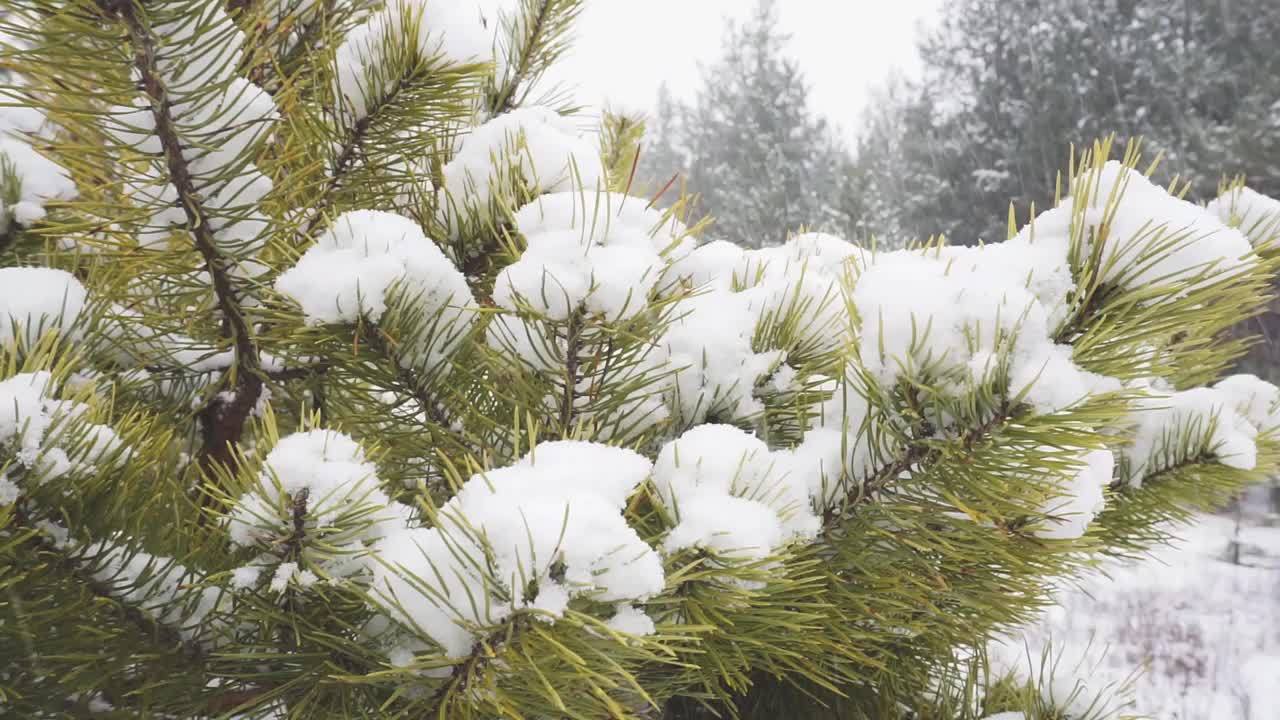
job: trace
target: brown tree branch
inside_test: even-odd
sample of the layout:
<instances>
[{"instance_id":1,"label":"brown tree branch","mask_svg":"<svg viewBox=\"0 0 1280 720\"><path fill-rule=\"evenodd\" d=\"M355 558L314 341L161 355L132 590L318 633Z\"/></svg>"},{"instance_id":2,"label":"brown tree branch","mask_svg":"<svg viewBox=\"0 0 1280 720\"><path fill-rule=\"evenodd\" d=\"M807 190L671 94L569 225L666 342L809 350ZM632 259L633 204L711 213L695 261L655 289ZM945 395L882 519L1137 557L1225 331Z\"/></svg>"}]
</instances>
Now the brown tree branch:
<instances>
[{"instance_id":1,"label":"brown tree branch","mask_svg":"<svg viewBox=\"0 0 1280 720\"><path fill-rule=\"evenodd\" d=\"M229 394L217 394L199 413L202 442L199 464L207 479L214 477L214 468L221 467L233 472L239 465L234 449L242 437L246 423L262 392L261 364L251 331L230 274L232 262L218 250L209 215L202 203L177 129L167 88L158 71L155 42L148 27L132 0L100 0L100 6L107 15L119 19L127 29L135 68L139 72L143 91L150 103L157 137L161 144L165 165L186 217L186 227L212 281L216 302L223 320L222 327L235 352L235 360L225 377L231 386Z\"/></svg>"}]
</instances>

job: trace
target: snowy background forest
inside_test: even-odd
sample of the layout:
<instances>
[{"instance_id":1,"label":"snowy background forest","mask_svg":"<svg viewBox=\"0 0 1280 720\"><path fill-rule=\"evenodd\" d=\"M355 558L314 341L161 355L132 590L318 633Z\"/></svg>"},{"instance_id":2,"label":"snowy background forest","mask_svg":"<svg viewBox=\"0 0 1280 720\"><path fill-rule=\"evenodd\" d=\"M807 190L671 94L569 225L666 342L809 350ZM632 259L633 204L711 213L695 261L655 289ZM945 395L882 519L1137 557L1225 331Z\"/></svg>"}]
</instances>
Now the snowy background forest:
<instances>
[{"instance_id":1,"label":"snowy background forest","mask_svg":"<svg viewBox=\"0 0 1280 720\"><path fill-rule=\"evenodd\" d=\"M569 59L567 80L598 89L605 102L645 111L649 119L638 184L654 195L673 182L698 196L701 209L716 218L712 235L755 247L778 244L802 225L890 248L942 234L954 245L1005 240L1013 207L1019 224L1054 202L1054 189L1075 148L1102 136L1141 137L1149 154L1162 156L1155 178L1187 182L1189 198L1204 203L1217 195L1219 184L1240 174L1265 195L1280 195L1280 3L1273 0L958 0L843 4L839 10L808 0L710 2L691 11L676 31L723 35L717 52L710 45L666 47L661 58L618 56L628 26L641 20L602 0L585 17L600 26L591 43ZM1275 717L1280 689L1280 492L1264 486L1226 512L1171 531L1180 540L1149 558L1103 568L1097 579L1060 590L1061 606L994 653L1011 663L1039 664L1042 654L1103 686L1132 684L1134 712L1168 720L1257 720ZM1275 382L1280 376L1280 323L1273 311L1239 329L1265 338L1241 361L1242 370ZM594 80L632 65L639 77L669 71L647 107L636 108L641 89ZM857 37L859 48L813 42L816 26L834 23ZM914 56L893 45L909 33L916 37Z\"/></svg>"}]
</instances>

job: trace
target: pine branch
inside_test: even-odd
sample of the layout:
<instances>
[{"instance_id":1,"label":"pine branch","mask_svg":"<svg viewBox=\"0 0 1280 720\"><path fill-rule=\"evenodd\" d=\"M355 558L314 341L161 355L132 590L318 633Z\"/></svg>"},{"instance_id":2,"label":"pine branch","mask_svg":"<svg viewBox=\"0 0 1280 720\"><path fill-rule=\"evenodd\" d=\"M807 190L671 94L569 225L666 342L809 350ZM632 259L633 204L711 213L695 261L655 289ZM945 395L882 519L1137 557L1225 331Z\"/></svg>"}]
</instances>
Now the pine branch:
<instances>
[{"instance_id":1,"label":"pine branch","mask_svg":"<svg viewBox=\"0 0 1280 720\"><path fill-rule=\"evenodd\" d=\"M506 641L529 620L525 615L517 614L502 621L499 627L475 642L470 653L462 662L456 665L448 678L432 695L427 704L430 710L421 716L429 718L445 718L448 704L457 694L465 692L477 674L481 673L497 657L492 649Z\"/></svg>"},{"instance_id":2,"label":"pine branch","mask_svg":"<svg viewBox=\"0 0 1280 720\"><path fill-rule=\"evenodd\" d=\"M370 113L353 124L347 137L341 146L341 150L335 161L333 171L328 178L302 234L306 238L312 238L319 230L322 222L326 219L325 214L334 204L335 198L355 160L358 151L368 131L377 108L371 108Z\"/></svg>"},{"instance_id":3,"label":"pine branch","mask_svg":"<svg viewBox=\"0 0 1280 720\"><path fill-rule=\"evenodd\" d=\"M568 438L571 433L575 415L576 393L579 380L580 349L585 312L584 308L578 308L569 317L566 328L565 377L559 415L562 438Z\"/></svg>"},{"instance_id":4,"label":"pine branch","mask_svg":"<svg viewBox=\"0 0 1280 720\"><path fill-rule=\"evenodd\" d=\"M880 492L885 490L904 473L917 466L935 463L944 456L944 447L939 445L938 441L930 438L932 434L924 421L917 423L912 434L914 439L898 452L896 456L860 484L850 504L828 510L824 518L824 537L840 528L840 521L847 517L850 509L874 501ZM974 449L979 443L991 438L994 433L1016 417L1017 409L1006 402L986 421L968 430L962 435L958 449L967 453Z\"/></svg>"},{"instance_id":5,"label":"pine branch","mask_svg":"<svg viewBox=\"0 0 1280 720\"><path fill-rule=\"evenodd\" d=\"M363 116L341 129L344 136L337 142L338 151L331 170L312 206L311 216L301 232L304 238L311 238L322 228L326 213L334 207L351 174L357 169L364 147L379 142L375 131L386 115L394 116L397 105L407 105L416 116L429 117L435 110L443 110L439 119L440 128L433 127L434 133L418 127L424 135L442 135L450 117L462 107L446 108L454 91L467 89L480 65L445 65L430 58L419 57L415 49L398 49L397 54L384 61L394 66L403 64L398 74L369 106ZM419 90L430 88L436 84L441 93L439 108L427 103L414 106ZM335 115L341 118L343 98L339 95ZM384 72L386 68L379 68L374 72ZM403 120L398 125L412 124Z\"/></svg>"},{"instance_id":6,"label":"pine branch","mask_svg":"<svg viewBox=\"0 0 1280 720\"><path fill-rule=\"evenodd\" d=\"M213 479L218 466L234 473L239 462L235 449L243 434L245 426L262 392L261 364L242 305L230 274L231 262L218 250L209 214L204 207L181 143L167 90L157 68L155 41L132 0L100 0L100 7L110 16L118 17L127 28L133 51L133 61L142 81L142 88L150 103L156 134L162 146L166 167L187 219L187 227L212 281L215 298L223 319L223 330L232 342L236 359L226 375L232 384L230 398L222 394L215 395L199 414L203 446L198 460L206 478Z\"/></svg>"},{"instance_id":7,"label":"pine branch","mask_svg":"<svg viewBox=\"0 0 1280 720\"><path fill-rule=\"evenodd\" d=\"M372 323L363 322L360 326L361 330L360 334L366 345L394 365L397 378L402 387L414 398L431 421L442 428L448 428L450 424L448 418L440 410L432 395L418 373L404 366L400 363L397 355L381 329Z\"/></svg>"},{"instance_id":8,"label":"pine branch","mask_svg":"<svg viewBox=\"0 0 1280 720\"><path fill-rule=\"evenodd\" d=\"M108 584L96 579L84 572L82 567L61 548L40 531L32 530L26 543L33 558L43 553L60 558L55 564L58 569L76 578L94 597L116 609L124 619L138 630L143 637L152 638L166 648L176 648L184 659L198 662L204 658L204 650L197 644L185 638L179 630L159 621L150 614L137 607L119 600ZM16 519L18 527L25 526L25 514L19 504Z\"/></svg>"},{"instance_id":9,"label":"pine branch","mask_svg":"<svg viewBox=\"0 0 1280 720\"><path fill-rule=\"evenodd\" d=\"M560 0L537 0L537 9L527 25L527 33L517 63L508 80L490 102L490 115L495 116L508 112L516 107L517 103L515 95L519 86L526 81L533 67L536 53L550 31L552 8Z\"/></svg>"}]
</instances>

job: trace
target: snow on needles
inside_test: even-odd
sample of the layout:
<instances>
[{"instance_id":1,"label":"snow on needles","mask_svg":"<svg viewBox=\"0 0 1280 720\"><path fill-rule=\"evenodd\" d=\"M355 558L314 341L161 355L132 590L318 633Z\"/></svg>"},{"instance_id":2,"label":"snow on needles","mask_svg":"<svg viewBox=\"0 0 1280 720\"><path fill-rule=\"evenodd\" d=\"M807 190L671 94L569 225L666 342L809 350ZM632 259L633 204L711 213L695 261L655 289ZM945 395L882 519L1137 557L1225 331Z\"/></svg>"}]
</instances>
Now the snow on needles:
<instances>
[{"instance_id":1,"label":"snow on needles","mask_svg":"<svg viewBox=\"0 0 1280 720\"><path fill-rule=\"evenodd\" d=\"M207 4L198 11L159 22L155 32L166 41L157 49L156 66L169 94L168 110L182 145L182 152L219 246L230 252L254 254L260 249L268 222L258 204L272 190L273 182L254 165L254 151L279 117L271 96L258 86L234 73L243 65L245 36L219 4ZM152 164L126 182L135 203L151 211L151 216L138 233L138 243L144 247L164 247L174 226L188 222L161 156L164 150L156 133L155 115L149 100L138 99L132 107L117 108L106 128L119 141L154 157Z\"/></svg>"},{"instance_id":2,"label":"snow on needles","mask_svg":"<svg viewBox=\"0 0 1280 720\"><path fill-rule=\"evenodd\" d=\"M34 344L44 332L56 328L74 338L79 336L78 319L87 301L87 290L71 273L59 269L36 267L0 268L0 348L18 341L27 346Z\"/></svg>"},{"instance_id":3,"label":"snow on needles","mask_svg":"<svg viewBox=\"0 0 1280 720\"><path fill-rule=\"evenodd\" d=\"M645 207L642 199L614 193L559 192L543 196L517 211L514 223L528 245L520 259L499 273L492 298L500 307L514 312L524 305L553 320L565 320L578 308L611 321L626 319L645 309L662 273L666 254L678 255L687 251L691 243L678 221L664 219L663 212Z\"/></svg>"},{"instance_id":4,"label":"snow on needles","mask_svg":"<svg viewBox=\"0 0 1280 720\"><path fill-rule=\"evenodd\" d=\"M1268 397L1274 398L1276 388L1260 381L1256 384L1244 379L1229 379L1216 388L1201 387L1176 392L1153 387L1131 416L1135 426L1130 443L1122 451L1121 472L1131 485L1140 486L1147 475L1173 467L1202 453L1216 458L1219 463L1236 469L1252 470L1257 462L1256 438L1259 430L1239 408L1255 417L1265 417L1270 424L1274 406L1261 409ZM1262 398L1255 400L1251 393L1260 390L1264 393Z\"/></svg>"},{"instance_id":5,"label":"snow on needles","mask_svg":"<svg viewBox=\"0 0 1280 720\"><path fill-rule=\"evenodd\" d=\"M1246 186L1240 186L1229 190L1220 197L1209 203L1207 209L1225 223L1242 231L1255 247L1280 240L1280 201L1263 195Z\"/></svg>"},{"instance_id":6,"label":"snow on needles","mask_svg":"<svg viewBox=\"0 0 1280 720\"><path fill-rule=\"evenodd\" d=\"M785 362L836 349L849 341L850 319L847 314L845 290L851 259L866 252L831 235L803 234L778 247L745 251L727 242L711 242L674 258L663 282L681 281L694 292L679 300L672 313L674 320L660 341L669 354L671 367L676 368L674 414L689 425L711 416L750 418L764 409L756 393L756 386L779 371L786 377ZM760 328L781 328L785 325L795 358L782 349L758 347L755 341Z\"/></svg>"},{"instance_id":7,"label":"snow on needles","mask_svg":"<svg viewBox=\"0 0 1280 720\"><path fill-rule=\"evenodd\" d=\"M892 386L899 377L929 376L960 389L980 385L1006 369L1010 386L1043 414L1061 410L1098 391L1119 390L1119 384L1081 369L1071 359L1071 347L1054 343L1050 319L1065 317L1068 280L1052 269L1065 265L1066 247L1062 245L1060 255L1029 245L1009 244L994 253L996 262L985 264L987 248L940 253L903 251L876 256L859 275L852 295L862 323L858 340L862 364L881 385ZM1042 282L1035 276L1007 271L1018 266L1049 268Z\"/></svg>"},{"instance_id":8,"label":"snow on needles","mask_svg":"<svg viewBox=\"0 0 1280 720\"><path fill-rule=\"evenodd\" d=\"M729 560L752 560L765 558L791 539L815 537L821 524L812 509L805 477L776 472L768 446L762 441L734 426L707 424L689 430L662 448L654 467L654 486L676 522L665 540L664 549L669 552L696 546Z\"/></svg>"},{"instance_id":9,"label":"snow on needles","mask_svg":"<svg viewBox=\"0 0 1280 720\"><path fill-rule=\"evenodd\" d=\"M89 406L78 402L56 399L56 387L51 372L20 373L0 382L0 447L11 451L19 466L25 469L24 479L34 484L44 483L70 473L93 474L105 467L113 467L127 460L130 451L112 428L85 420L90 411Z\"/></svg>"},{"instance_id":10,"label":"snow on needles","mask_svg":"<svg viewBox=\"0 0 1280 720\"><path fill-rule=\"evenodd\" d=\"M238 498L227 514L227 528L233 546L267 548L295 536L301 521L305 539L300 544L297 563L291 569L303 573L318 573L325 577L345 577L368 569L369 555L366 547L405 525L411 513L408 507L391 501L382 490L374 465L368 461L359 445L348 436L329 430L316 430L285 436L266 456L255 487ZM275 564L264 559L256 565Z\"/></svg>"},{"instance_id":11,"label":"snow on needles","mask_svg":"<svg viewBox=\"0 0 1280 720\"><path fill-rule=\"evenodd\" d=\"M421 314L421 323L434 327L433 336L400 343L401 361L407 365L435 367L454 349L472 320L475 302L465 278L414 221L395 214L367 209L342 213L295 265L276 278L275 289L298 302L309 324L354 323L362 316L377 323L386 312L394 289L408 306Z\"/></svg>"},{"instance_id":12,"label":"snow on needles","mask_svg":"<svg viewBox=\"0 0 1280 720\"><path fill-rule=\"evenodd\" d=\"M1109 161L1102 167L1079 178L1073 188L1074 196L1063 200L1062 205L1037 217L1031 229L1037 237L1070 238L1072 230L1088 244L1100 240L1106 244L1100 255L1103 279L1126 288L1178 284L1183 293L1203 283L1208 275L1218 276L1242 270L1257 261L1250 240L1237 228L1228 226L1220 216L1192 203L1173 196L1140 173L1115 161ZM1078 201L1085 205L1084 227L1070 228L1073 204Z\"/></svg>"},{"instance_id":13,"label":"snow on needles","mask_svg":"<svg viewBox=\"0 0 1280 720\"><path fill-rule=\"evenodd\" d=\"M442 173L448 200L439 208L443 223L457 233L462 219L470 217L487 218L491 212L491 200L496 196L504 196L508 188L517 183L548 193L572 190L586 191L589 203L603 183L604 170L598 147L594 142L579 133L572 120L545 106L514 109L469 130L462 138L453 158L444 166Z\"/></svg>"},{"instance_id":14,"label":"snow on needles","mask_svg":"<svg viewBox=\"0 0 1280 720\"><path fill-rule=\"evenodd\" d=\"M1049 539L1072 539L1082 537L1090 523L1105 507L1105 491L1113 479L1115 459L1112 452L1104 449L1084 452L1079 459L1080 467L1076 472L1067 477L1060 487L1060 495L1047 503L1041 510L1048 518L1035 532L1038 537Z\"/></svg>"},{"instance_id":15,"label":"snow on needles","mask_svg":"<svg viewBox=\"0 0 1280 720\"><path fill-rule=\"evenodd\" d=\"M48 201L74 199L79 192L66 170L39 153L30 142L31 137L39 138L51 136L51 127L43 114L34 108L23 105L0 107L0 168L7 176L10 172L18 184L17 198L11 207L6 207L4 199L0 199L0 232L6 231L10 222L25 226L44 218L46 212L44 206ZM0 99L6 102L23 102L9 90L0 91Z\"/></svg>"},{"instance_id":16,"label":"snow on needles","mask_svg":"<svg viewBox=\"0 0 1280 720\"><path fill-rule=\"evenodd\" d=\"M474 644L476 629L500 622L516 610L528 609L551 621L563 614L569 602L578 597L618 604L614 627L625 632L651 630L634 605L662 591L665 579L658 553L645 544L622 516L628 497L649 474L650 461L631 451L584 442L564 441L541 444L514 465L473 476L451 500L439 509L437 527L408 529L384 542L374 586L389 617L435 642L448 656L465 656Z\"/></svg>"},{"instance_id":17,"label":"snow on needles","mask_svg":"<svg viewBox=\"0 0 1280 720\"><path fill-rule=\"evenodd\" d=\"M352 122L365 118L371 109L381 103L400 77L387 77L386 72L393 59L413 52L423 59L436 58L439 62L451 64L494 62L497 45L494 28L501 26L499 19L507 2L464 0L391 0L364 23L351 30L337 52L335 81L337 94L345 100L346 109Z\"/></svg>"}]
</instances>

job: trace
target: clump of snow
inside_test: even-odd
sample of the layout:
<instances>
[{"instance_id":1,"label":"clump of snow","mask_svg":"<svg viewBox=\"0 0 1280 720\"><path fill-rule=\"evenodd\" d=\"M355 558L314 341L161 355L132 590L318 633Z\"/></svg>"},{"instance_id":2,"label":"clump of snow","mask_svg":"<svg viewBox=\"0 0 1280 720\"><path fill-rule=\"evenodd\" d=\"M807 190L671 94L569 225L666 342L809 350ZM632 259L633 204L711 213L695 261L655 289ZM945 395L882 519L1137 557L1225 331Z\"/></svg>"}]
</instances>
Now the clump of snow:
<instances>
[{"instance_id":1,"label":"clump of snow","mask_svg":"<svg viewBox=\"0 0 1280 720\"><path fill-rule=\"evenodd\" d=\"M810 496L818 509L826 510L834 506L853 489L849 484L857 484L869 478L895 450L892 429L895 420L873 410L869 397L870 389L866 385L856 364L846 367L842 378L828 383L831 395L818 405L814 426L805 435L801 443L790 451L777 451L780 467L807 479Z\"/></svg>"},{"instance_id":2,"label":"clump of snow","mask_svg":"<svg viewBox=\"0 0 1280 720\"><path fill-rule=\"evenodd\" d=\"M231 16L218 4L207 4L186 12L168 14L153 29L154 36L165 40L155 51L157 69L166 81L166 88L177 103L190 102L210 86L222 82L235 73L243 59L246 36L238 27Z\"/></svg>"},{"instance_id":3,"label":"clump of snow","mask_svg":"<svg viewBox=\"0 0 1280 720\"><path fill-rule=\"evenodd\" d=\"M6 447L15 454L18 464L31 473L24 478L32 482L44 482L72 472L92 475L104 464L113 466L127 459L130 450L110 427L85 421L90 408L81 403L56 399L52 374L46 371L18 374L0 382L0 447Z\"/></svg>"},{"instance_id":4,"label":"clump of snow","mask_svg":"<svg viewBox=\"0 0 1280 720\"><path fill-rule=\"evenodd\" d=\"M352 323L362 316L377 323L386 311L393 288L429 324L435 321L433 337L418 338L418 345L401 343L402 361L408 364L427 364L434 367L452 352L471 323L475 302L465 278L413 220L390 213L368 210L345 212L328 228L295 264L276 279L275 289L298 302L309 324Z\"/></svg>"},{"instance_id":5,"label":"clump of snow","mask_svg":"<svg viewBox=\"0 0 1280 720\"><path fill-rule=\"evenodd\" d=\"M1259 432L1273 431L1280 426L1280 388L1251 374L1237 374L1224 378L1212 387L1227 399L1232 407L1257 428Z\"/></svg>"},{"instance_id":6,"label":"clump of snow","mask_svg":"<svg viewBox=\"0 0 1280 720\"><path fill-rule=\"evenodd\" d=\"M9 479L7 472L0 472L0 507L5 507L13 505L17 500L21 494L21 489L13 481Z\"/></svg>"},{"instance_id":7,"label":"clump of snow","mask_svg":"<svg viewBox=\"0 0 1280 720\"><path fill-rule=\"evenodd\" d=\"M663 270L664 253L681 253L691 244L678 221L666 219L661 211L645 207L643 199L612 193L559 192L540 197L516 212L514 223L528 245L519 260L503 270L496 280L493 296L496 305L514 312L522 304L553 320L564 320L579 308L610 321L624 320L645 309Z\"/></svg>"},{"instance_id":8,"label":"clump of snow","mask_svg":"<svg viewBox=\"0 0 1280 720\"><path fill-rule=\"evenodd\" d=\"M740 292L748 299L749 310L765 322L779 323L786 319L792 322L796 351L807 354L836 350L849 341L849 322L844 287L851 270L850 259L867 256L865 251L834 236L818 233L796 235L783 245L745 251L739 260L732 276L735 285L744 289Z\"/></svg>"},{"instance_id":9,"label":"clump of snow","mask_svg":"<svg viewBox=\"0 0 1280 720\"><path fill-rule=\"evenodd\" d=\"M42 113L28 106L0 107L0 168L7 174L11 172L18 185L17 198L0 198L0 232L5 232L12 221L24 227L45 218L45 205L50 201L75 199L79 192L66 170L39 153L31 143L31 138L50 138L52 134L48 121ZM10 91L0 91L0 101L22 103ZM13 205L5 206L12 199Z\"/></svg>"},{"instance_id":10,"label":"clump of snow","mask_svg":"<svg viewBox=\"0 0 1280 720\"><path fill-rule=\"evenodd\" d=\"M702 422L709 416L739 419L749 418L763 411L764 407L755 393L755 386L780 366L787 358L784 350L763 348L759 352L752 343L761 318L752 304L752 293L733 292L730 288L709 287L706 291L681 299L672 311L673 319L660 341L669 354L671 367L676 371L672 414L687 426Z\"/></svg>"},{"instance_id":11,"label":"clump of snow","mask_svg":"<svg viewBox=\"0 0 1280 720\"><path fill-rule=\"evenodd\" d=\"M570 191L586 192L588 204L603 184L604 170L598 147L578 131L572 120L546 107L526 107L505 113L469 130L461 139L454 157L441 169L448 200L441 205L442 220L456 233L462 217L488 217L491 211L491 200L505 188L518 181L543 193Z\"/></svg>"},{"instance_id":12,"label":"clump of snow","mask_svg":"<svg viewBox=\"0 0 1280 720\"><path fill-rule=\"evenodd\" d=\"M1035 297L1046 312L1048 328L1054 329L1065 319L1069 309L1068 297L1076 289L1068 257L1069 239L1065 234L1053 234L1052 228L1043 226L1037 221L1027 226L1016 236L1005 242L977 247L943 247L936 254L948 262L952 272L972 274L978 280L1020 284Z\"/></svg>"},{"instance_id":13,"label":"clump of snow","mask_svg":"<svg viewBox=\"0 0 1280 720\"><path fill-rule=\"evenodd\" d=\"M692 288L698 288L712 284L731 289L735 271L747 251L734 243L722 240L715 240L699 246L675 259L667 271L668 278L682 280Z\"/></svg>"},{"instance_id":14,"label":"clump of snow","mask_svg":"<svg viewBox=\"0 0 1280 720\"><path fill-rule=\"evenodd\" d=\"M1123 475L1132 486L1141 486L1146 476L1174 466L1186 459L1184 452L1189 445L1193 454L1202 449L1213 455L1219 463L1235 469L1250 470L1255 467L1257 459L1256 437L1259 430L1236 409L1238 400L1235 392L1209 388L1196 388L1178 392L1167 392L1153 389L1137 403L1137 408L1131 418L1135 424L1130 443L1122 449L1120 466Z\"/></svg>"},{"instance_id":15,"label":"clump of snow","mask_svg":"<svg viewBox=\"0 0 1280 720\"><path fill-rule=\"evenodd\" d=\"M986 248L971 252L901 251L879 255L858 274L852 298L860 319L859 356L870 376L884 386L892 386L899 378L926 375L954 385L957 391L988 381L1004 368L1010 389L1043 414L1061 410L1100 390L1118 390L1120 385L1082 369L1073 362L1069 346L1056 345L1051 336L1051 318L1064 316L1062 305L1068 285L1058 270L1066 253L1027 244L996 252L996 263L985 264ZM1009 267L1049 267L1039 282L1034 275L1006 273Z\"/></svg>"},{"instance_id":16,"label":"clump of snow","mask_svg":"<svg viewBox=\"0 0 1280 720\"><path fill-rule=\"evenodd\" d=\"M407 507L391 501L384 493L374 465L368 461L359 445L352 438L332 430L314 430L286 436L267 454L255 487L237 499L228 512L226 521L230 540L234 546L269 548L296 536L296 514L301 516L305 537L299 540L302 566L293 568L299 573L320 571L327 577L347 577L367 569L369 558L368 546L405 526L410 513ZM276 574L287 583L293 574Z\"/></svg>"},{"instance_id":17,"label":"clump of snow","mask_svg":"<svg viewBox=\"0 0 1280 720\"><path fill-rule=\"evenodd\" d=\"M87 301L87 291L75 276L63 270L37 267L0 268L0 348L18 342L29 346L37 341L44 332L55 328L72 339L80 337L79 317Z\"/></svg>"},{"instance_id":18,"label":"clump of snow","mask_svg":"<svg viewBox=\"0 0 1280 720\"><path fill-rule=\"evenodd\" d=\"M695 427L663 447L654 466L654 486L675 522L663 545L667 553L692 546L704 549L730 560L753 560L767 557L790 540L814 538L821 526L809 500L809 478L778 471L768 448L762 441L734 426L707 424Z\"/></svg>"},{"instance_id":19,"label":"clump of snow","mask_svg":"<svg viewBox=\"0 0 1280 720\"><path fill-rule=\"evenodd\" d=\"M1091 522L1105 507L1104 491L1112 481L1115 463L1113 454L1108 449L1086 451L1080 459L1081 466L1061 484L1061 493L1040 510L1049 518L1035 531L1038 537L1049 539L1074 539L1082 537Z\"/></svg>"},{"instance_id":20,"label":"clump of snow","mask_svg":"<svg viewBox=\"0 0 1280 720\"><path fill-rule=\"evenodd\" d=\"M654 596L664 588L664 571L657 553L641 540L622 515L628 498L649 473L650 461L632 451L576 441L543 443L514 465L473 476L438 513L437 527L407 529L382 543L374 587L386 615L438 644L451 657L469 653L479 628L499 622L516 611L527 610L551 622L577 597L627 605ZM625 627L643 630L639 617L629 617Z\"/></svg>"},{"instance_id":21,"label":"clump of snow","mask_svg":"<svg viewBox=\"0 0 1280 720\"><path fill-rule=\"evenodd\" d=\"M199 639L206 620L221 605L222 593L217 587L202 585L200 575L171 558L151 555L128 546L121 536L85 545L69 539L64 529L59 528L54 542L81 559L92 577L114 597L149 614L162 624L173 628L188 640Z\"/></svg>"},{"instance_id":22,"label":"clump of snow","mask_svg":"<svg viewBox=\"0 0 1280 720\"><path fill-rule=\"evenodd\" d=\"M1239 229L1227 226L1219 216L1199 206L1173 196L1140 173L1115 161L1109 161L1102 168L1079 179L1073 192L1088 193L1089 198L1081 237L1102 237L1105 247L1101 254L1102 279L1128 288L1184 282L1183 293L1195 286L1190 280L1211 270L1217 275L1240 271L1256 262L1251 243ZM1037 219L1037 232L1043 229L1061 235L1060 226L1069 221L1072 201L1067 198L1062 205ZM1103 217L1111 197L1118 197L1110 217ZM1152 258L1139 262L1143 254L1158 248L1163 248Z\"/></svg>"},{"instance_id":23,"label":"clump of snow","mask_svg":"<svg viewBox=\"0 0 1280 720\"><path fill-rule=\"evenodd\" d=\"M618 604L615 615L607 623L608 627L618 632L636 636L653 635L656 631L655 626L651 617L642 610L630 604Z\"/></svg>"},{"instance_id":24,"label":"clump of snow","mask_svg":"<svg viewBox=\"0 0 1280 720\"><path fill-rule=\"evenodd\" d=\"M1217 216L1222 222L1243 232L1255 248L1280 239L1280 201L1261 194L1246 186L1239 186L1228 191L1208 204L1207 210Z\"/></svg>"},{"instance_id":25,"label":"clump of snow","mask_svg":"<svg viewBox=\"0 0 1280 720\"><path fill-rule=\"evenodd\" d=\"M711 416L745 421L764 410L756 387L771 379L774 390L785 390L796 371L787 361L837 350L851 342L845 291L851 259L864 253L859 248L828 235L812 233L796 236L780 247L745 251L730 243L717 240L679 254L664 273L663 288L680 287L693 291L674 304L671 324L661 339L677 372L673 392L674 415L690 426ZM757 343L760 334L770 335L770 328L784 328L785 349Z\"/></svg>"},{"instance_id":26,"label":"clump of snow","mask_svg":"<svg viewBox=\"0 0 1280 720\"><path fill-rule=\"evenodd\" d=\"M309 588L319 581L319 577L312 571L300 569L297 562L284 562L277 567L268 587L272 592L281 593L293 586L305 590Z\"/></svg>"},{"instance_id":27,"label":"clump of snow","mask_svg":"<svg viewBox=\"0 0 1280 720\"><path fill-rule=\"evenodd\" d=\"M435 58L444 63L457 64L494 61L497 47L495 28L507 2L467 0L389 0L386 5L362 24L351 30L336 54L336 94L345 100L345 109L353 122L365 118L371 109L381 103L399 77L387 77L387 67L394 59L410 51L425 59Z\"/></svg>"},{"instance_id":28,"label":"clump of snow","mask_svg":"<svg viewBox=\"0 0 1280 720\"><path fill-rule=\"evenodd\" d=\"M495 316L488 327L487 342L510 359L537 372L553 372L563 367L571 348L579 354L578 360L600 353L616 340L609 324L631 319L651 307L650 300L660 294L663 270L669 258L684 255L692 244L683 225L660 211L648 208L642 199L619 194L562 192L545 195L524 206L514 216L514 225L528 245L521 257L498 274L493 291L494 304L507 312ZM670 362L665 345L653 344L621 363L603 363L602 370L583 372L578 380L575 417L596 419L602 439L625 440L669 417ZM615 387L645 387L645 392L634 392L598 413L591 407L592 399ZM567 340L567 319L580 314L572 347ZM548 407L556 407L562 398L548 398Z\"/></svg>"}]
</instances>

